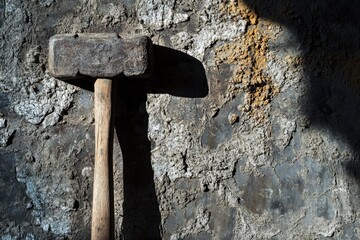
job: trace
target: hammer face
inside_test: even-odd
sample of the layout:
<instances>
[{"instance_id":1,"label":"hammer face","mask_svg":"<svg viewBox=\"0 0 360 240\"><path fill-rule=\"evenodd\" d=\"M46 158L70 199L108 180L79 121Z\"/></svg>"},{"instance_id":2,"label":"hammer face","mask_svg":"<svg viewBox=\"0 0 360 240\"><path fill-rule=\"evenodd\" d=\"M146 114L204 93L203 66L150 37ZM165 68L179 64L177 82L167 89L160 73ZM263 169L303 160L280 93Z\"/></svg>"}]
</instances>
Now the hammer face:
<instances>
[{"instance_id":1,"label":"hammer face","mask_svg":"<svg viewBox=\"0 0 360 240\"><path fill-rule=\"evenodd\" d=\"M146 37L140 37L129 39L123 39L114 33L96 33L92 34L62 34L56 35L50 38L49 47L49 72L53 77L65 79L68 78L73 78L81 76L88 76L96 78L110 78L124 74L125 76L142 77L148 75L151 70L150 53L151 40Z\"/></svg>"}]
</instances>

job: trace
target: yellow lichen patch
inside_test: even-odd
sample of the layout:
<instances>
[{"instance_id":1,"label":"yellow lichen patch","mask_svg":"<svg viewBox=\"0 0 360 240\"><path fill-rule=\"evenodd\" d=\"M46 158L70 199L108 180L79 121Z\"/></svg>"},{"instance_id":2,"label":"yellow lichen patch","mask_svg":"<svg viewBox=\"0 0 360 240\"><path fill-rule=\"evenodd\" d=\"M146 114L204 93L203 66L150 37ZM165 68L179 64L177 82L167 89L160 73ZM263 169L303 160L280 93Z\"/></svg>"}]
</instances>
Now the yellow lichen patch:
<instances>
[{"instance_id":1,"label":"yellow lichen patch","mask_svg":"<svg viewBox=\"0 0 360 240\"><path fill-rule=\"evenodd\" d=\"M240 38L235 41L222 45L216 49L215 58L216 64L226 63L234 66L233 76L228 91L234 95L243 91L246 95L245 102L241 109L242 111L250 113L253 116L260 116L260 113L263 107L269 104L273 98L280 90L273 85L271 77L266 73L267 67L267 57L268 46L267 44L271 34L268 29L269 23L257 17L255 13L248 8L240 1L236 1L232 0L226 7L222 4L222 11L226 10L230 14L240 14L242 18L246 17L251 24Z\"/></svg>"},{"instance_id":2,"label":"yellow lichen patch","mask_svg":"<svg viewBox=\"0 0 360 240\"><path fill-rule=\"evenodd\" d=\"M248 21L253 25L257 24L258 20L258 16L253 9L249 8L246 4L241 1L235 0L230 0L230 2L226 3L222 3L220 6L220 10L229 14L235 19L240 17L243 19Z\"/></svg>"}]
</instances>

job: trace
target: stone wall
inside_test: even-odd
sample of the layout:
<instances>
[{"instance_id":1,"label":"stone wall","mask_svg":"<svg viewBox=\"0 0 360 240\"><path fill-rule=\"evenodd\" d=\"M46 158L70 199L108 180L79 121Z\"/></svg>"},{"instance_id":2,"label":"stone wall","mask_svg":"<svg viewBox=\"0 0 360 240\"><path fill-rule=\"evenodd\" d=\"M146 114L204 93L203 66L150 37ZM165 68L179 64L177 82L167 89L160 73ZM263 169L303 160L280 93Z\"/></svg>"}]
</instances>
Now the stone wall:
<instances>
[{"instance_id":1,"label":"stone wall","mask_svg":"<svg viewBox=\"0 0 360 240\"><path fill-rule=\"evenodd\" d=\"M90 229L94 150L94 130L92 82L63 82L50 77L47 72L48 39L56 33L118 32L124 35L141 34L149 36L154 44L155 69L151 79L122 79L118 89L114 162L116 237L120 239L353 239L359 239L360 177L360 94L360 3L355 1L289 0L270 1L230 0L181 1L171 0L129 0L117 1L78 0L66 1L44 0L0 0L0 239L89 239Z\"/></svg>"}]
</instances>

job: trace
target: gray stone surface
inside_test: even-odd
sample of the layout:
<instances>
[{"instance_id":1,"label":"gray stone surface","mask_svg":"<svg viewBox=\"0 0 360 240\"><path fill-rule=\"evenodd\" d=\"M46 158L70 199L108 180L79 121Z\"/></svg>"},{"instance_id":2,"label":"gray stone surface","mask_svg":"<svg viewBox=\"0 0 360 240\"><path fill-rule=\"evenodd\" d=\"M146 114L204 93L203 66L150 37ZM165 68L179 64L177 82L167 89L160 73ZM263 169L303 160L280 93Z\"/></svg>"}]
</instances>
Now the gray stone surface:
<instances>
[{"instance_id":1,"label":"gray stone surface","mask_svg":"<svg viewBox=\"0 0 360 240\"><path fill-rule=\"evenodd\" d=\"M0 0L0 239L89 239L90 233L94 139L92 81L65 83L49 76L47 66L49 37L62 33L116 32L127 35L138 34L149 36L154 44L154 74L150 80L128 79L119 83L114 154L115 213L117 239L359 239L360 179L360 123L359 43L360 5L357 1L259 1L237 0L177 1L151 0L99 1L95 0L51 1Z\"/></svg>"}]
</instances>

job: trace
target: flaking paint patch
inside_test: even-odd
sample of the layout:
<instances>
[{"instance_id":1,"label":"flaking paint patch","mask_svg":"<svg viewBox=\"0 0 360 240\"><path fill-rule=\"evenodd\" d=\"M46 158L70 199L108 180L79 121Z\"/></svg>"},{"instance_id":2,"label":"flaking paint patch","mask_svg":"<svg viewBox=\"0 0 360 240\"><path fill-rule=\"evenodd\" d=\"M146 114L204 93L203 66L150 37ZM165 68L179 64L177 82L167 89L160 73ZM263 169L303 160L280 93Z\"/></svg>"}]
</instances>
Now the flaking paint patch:
<instances>
[{"instance_id":1,"label":"flaking paint patch","mask_svg":"<svg viewBox=\"0 0 360 240\"><path fill-rule=\"evenodd\" d=\"M242 112L247 112L252 116L262 119L265 115L262 110L264 106L268 105L271 101L279 92L279 88L274 85L270 76L266 73L267 67L267 62L268 42L272 35L268 29L270 23L258 17L256 13L240 1L231 1L228 5L222 4L221 11L225 12L235 18L237 16L247 20L249 24L244 35L232 42L224 44L216 49L215 60L217 65L224 63L234 65L233 75L231 79L231 83L228 90L232 96L242 92L246 92L246 97L244 105L239 107Z\"/></svg>"}]
</instances>

